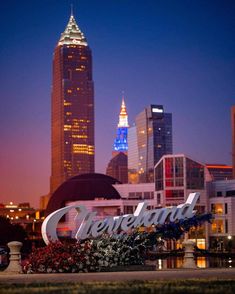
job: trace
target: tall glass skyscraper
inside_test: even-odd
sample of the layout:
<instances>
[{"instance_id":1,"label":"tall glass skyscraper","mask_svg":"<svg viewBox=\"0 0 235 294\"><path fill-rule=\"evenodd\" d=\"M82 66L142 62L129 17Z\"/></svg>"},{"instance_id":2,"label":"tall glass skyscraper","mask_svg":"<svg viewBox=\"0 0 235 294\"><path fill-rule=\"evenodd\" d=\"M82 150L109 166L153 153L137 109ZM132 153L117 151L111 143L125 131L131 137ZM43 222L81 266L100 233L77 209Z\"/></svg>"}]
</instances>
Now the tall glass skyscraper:
<instances>
[{"instance_id":1,"label":"tall glass skyscraper","mask_svg":"<svg viewBox=\"0 0 235 294\"><path fill-rule=\"evenodd\" d=\"M92 55L86 39L77 24L72 13L69 21L54 51L53 64L52 95L52 105L51 114L52 118L51 143L52 166L51 177L51 194L63 182L70 177L80 174L94 172L94 89L92 75Z\"/></svg>"},{"instance_id":2,"label":"tall glass skyscraper","mask_svg":"<svg viewBox=\"0 0 235 294\"><path fill-rule=\"evenodd\" d=\"M154 182L154 165L160 160L163 155L172 154L173 150L172 137L172 113L165 113L162 105L150 105L135 117L135 126L129 129L129 135L128 139L129 143L128 172L128 179L130 183L147 182Z\"/></svg>"}]
</instances>

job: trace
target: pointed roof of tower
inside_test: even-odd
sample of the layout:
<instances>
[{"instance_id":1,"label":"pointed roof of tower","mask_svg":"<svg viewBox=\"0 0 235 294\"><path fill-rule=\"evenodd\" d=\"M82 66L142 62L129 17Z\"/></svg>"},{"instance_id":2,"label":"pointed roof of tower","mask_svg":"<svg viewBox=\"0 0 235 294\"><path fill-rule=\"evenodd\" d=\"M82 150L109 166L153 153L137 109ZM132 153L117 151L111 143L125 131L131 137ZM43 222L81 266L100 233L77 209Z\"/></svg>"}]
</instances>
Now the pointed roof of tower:
<instances>
[{"instance_id":1,"label":"pointed roof of tower","mask_svg":"<svg viewBox=\"0 0 235 294\"><path fill-rule=\"evenodd\" d=\"M124 94L122 97L121 111L120 109L119 120L118 127L129 127L128 122L128 115L126 109L126 107L124 99Z\"/></svg>"},{"instance_id":2,"label":"pointed roof of tower","mask_svg":"<svg viewBox=\"0 0 235 294\"><path fill-rule=\"evenodd\" d=\"M64 32L61 35L58 45L63 45L65 44L72 45L70 44L79 45L87 46L88 44L86 39L84 35L79 28L73 15L73 11L71 8L71 13L69 21L66 27Z\"/></svg>"},{"instance_id":3,"label":"pointed roof of tower","mask_svg":"<svg viewBox=\"0 0 235 294\"><path fill-rule=\"evenodd\" d=\"M126 107L124 99L124 95L122 98L122 102L121 107L120 115L127 115Z\"/></svg>"}]
</instances>

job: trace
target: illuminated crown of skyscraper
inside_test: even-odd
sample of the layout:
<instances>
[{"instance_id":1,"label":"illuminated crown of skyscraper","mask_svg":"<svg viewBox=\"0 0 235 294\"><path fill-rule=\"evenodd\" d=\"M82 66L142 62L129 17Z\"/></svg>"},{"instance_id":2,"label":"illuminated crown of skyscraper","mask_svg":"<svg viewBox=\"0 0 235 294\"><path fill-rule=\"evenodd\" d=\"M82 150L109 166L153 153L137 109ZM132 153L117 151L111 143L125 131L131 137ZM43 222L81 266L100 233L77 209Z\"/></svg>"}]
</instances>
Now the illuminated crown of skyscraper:
<instances>
[{"instance_id":1,"label":"illuminated crown of skyscraper","mask_svg":"<svg viewBox=\"0 0 235 294\"><path fill-rule=\"evenodd\" d=\"M64 32L61 35L58 45L63 45L65 44L70 45L74 44L75 45L80 45L87 46L88 44L84 35L79 28L74 17L72 12L68 23L66 27Z\"/></svg>"},{"instance_id":2,"label":"illuminated crown of skyscraper","mask_svg":"<svg viewBox=\"0 0 235 294\"><path fill-rule=\"evenodd\" d=\"M128 122L128 115L126 109L125 100L124 102L124 98L123 96L122 101L121 108L119 116L119 120L118 127L129 127Z\"/></svg>"},{"instance_id":3,"label":"illuminated crown of skyscraper","mask_svg":"<svg viewBox=\"0 0 235 294\"><path fill-rule=\"evenodd\" d=\"M125 104L124 97L122 97L122 101L121 108L119 116L119 121L117 129L116 137L114 141L113 150L116 152L127 152L128 148L128 144L127 140L128 130L129 125L128 124L128 117Z\"/></svg>"}]
</instances>

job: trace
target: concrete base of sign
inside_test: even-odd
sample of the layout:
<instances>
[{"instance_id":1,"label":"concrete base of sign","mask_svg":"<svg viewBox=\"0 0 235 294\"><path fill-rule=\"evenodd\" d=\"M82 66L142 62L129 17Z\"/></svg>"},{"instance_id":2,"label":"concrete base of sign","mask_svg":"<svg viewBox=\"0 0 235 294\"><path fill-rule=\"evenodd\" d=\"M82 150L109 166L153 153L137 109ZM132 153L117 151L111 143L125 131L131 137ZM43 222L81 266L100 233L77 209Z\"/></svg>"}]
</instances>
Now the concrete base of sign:
<instances>
[{"instance_id":1,"label":"concrete base of sign","mask_svg":"<svg viewBox=\"0 0 235 294\"><path fill-rule=\"evenodd\" d=\"M184 259L183 263L182 268L195 269L197 268L194 258L194 250L195 242L190 240L187 240L182 243L185 248L185 252Z\"/></svg>"},{"instance_id":2,"label":"concrete base of sign","mask_svg":"<svg viewBox=\"0 0 235 294\"><path fill-rule=\"evenodd\" d=\"M9 265L4 272L4 273L11 274L17 274L22 273L22 269L20 264L21 258L21 256L20 251L23 244L22 243L17 241L12 241L14 242L10 242L7 244L10 249L10 261Z\"/></svg>"}]
</instances>

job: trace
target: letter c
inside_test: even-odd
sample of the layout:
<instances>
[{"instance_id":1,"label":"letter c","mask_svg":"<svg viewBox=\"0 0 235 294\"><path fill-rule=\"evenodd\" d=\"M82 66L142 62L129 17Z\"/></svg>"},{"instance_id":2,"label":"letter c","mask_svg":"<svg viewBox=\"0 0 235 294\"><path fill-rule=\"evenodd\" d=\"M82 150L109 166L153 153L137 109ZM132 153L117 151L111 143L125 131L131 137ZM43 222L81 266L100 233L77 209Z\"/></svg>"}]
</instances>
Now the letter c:
<instances>
[{"instance_id":1,"label":"letter c","mask_svg":"<svg viewBox=\"0 0 235 294\"><path fill-rule=\"evenodd\" d=\"M83 206L67 206L65 207L55 211L46 217L46 218L43 222L41 230L43 239L47 246L51 241L57 241L58 239L56 229L59 221L62 217L64 215L72 209L75 208L78 212L79 214L80 212L82 213L81 218L86 212L86 208Z\"/></svg>"}]
</instances>

